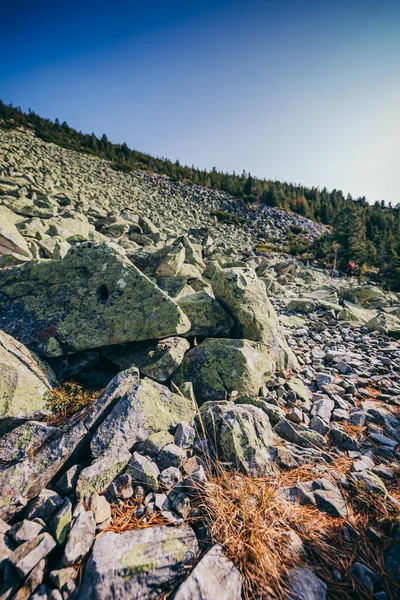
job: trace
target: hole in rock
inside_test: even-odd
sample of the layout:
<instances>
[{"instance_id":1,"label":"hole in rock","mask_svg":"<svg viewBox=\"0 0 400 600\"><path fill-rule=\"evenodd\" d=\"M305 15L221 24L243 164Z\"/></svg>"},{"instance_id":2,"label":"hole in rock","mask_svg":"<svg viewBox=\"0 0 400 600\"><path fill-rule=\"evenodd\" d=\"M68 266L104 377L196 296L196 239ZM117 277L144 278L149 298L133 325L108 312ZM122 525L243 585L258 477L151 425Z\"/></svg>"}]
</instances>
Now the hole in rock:
<instances>
[{"instance_id":1,"label":"hole in rock","mask_svg":"<svg viewBox=\"0 0 400 600\"><path fill-rule=\"evenodd\" d=\"M108 300L109 294L107 286L103 284L98 288L97 293L97 299L98 303L102 304L106 304L107 300Z\"/></svg>"}]
</instances>

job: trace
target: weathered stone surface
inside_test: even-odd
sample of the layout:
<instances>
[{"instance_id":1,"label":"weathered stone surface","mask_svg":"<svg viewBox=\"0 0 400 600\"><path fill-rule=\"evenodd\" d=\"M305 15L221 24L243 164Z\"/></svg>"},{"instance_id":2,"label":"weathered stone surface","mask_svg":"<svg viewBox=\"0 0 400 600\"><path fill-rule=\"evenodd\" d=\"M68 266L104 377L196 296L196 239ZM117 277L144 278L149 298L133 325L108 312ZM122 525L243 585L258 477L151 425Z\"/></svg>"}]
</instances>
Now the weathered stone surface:
<instances>
[{"instance_id":1,"label":"weathered stone surface","mask_svg":"<svg viewBox=\"0 0 400 600\"><path fill-rule=\"evenodd\" d=\"M45 395L56 383L56 378L50 367L40 360L22 344L2 331L0 331L0 435L9 428L25 420L33 419L45 410Z\"/></svg>"},{"instance_id":2,"label":"weathered stone surface","mask_svg":"<svg viewBox=\"0 0 400 600\"><path fill-rule=\"evenodd\" d=\"M41 422L33 421L29 421L17 427L11 431L2 435L0 447L0 462L3 467L8 466L25 458L37 446L42 444L55 433L56 428Z\"/></svg>"},{"instance_id":3,"label":"weathered stone surface","mask_svg":"<svg viewBox=\"0 0 400 600\"><path fill-rule=\"evenodd\" d=\"M201 406L201 418L207 434L211 443L216 443L219 455L236 466L251 474L261 475L269 472L274 455L273 444L277 439L273 431L267 416L261 409L251 405L241 405L228 402L209 402Z\"/></svg>"},{"instance_id":4,"label":"weathered stone surface","mask_svg":"<svg viewBox=\"0 0 400 600\"><path fill-rule=\"evenodd\" d=\"M131 457L131 455L127 448L116 445L115 447L111 447L103 454L98 457L87 467L82 470L79 475L76 486L76 493L78 498L87 499L91 493L105 491L118 474L126 467Z\"/></svg>"},{"instance_id":5,"label":"weathered stone surface","mask_svg":"<svg viewBox=\"0 0 400 600\"><path fill-rule=\"evenodd\" d=\"M326 600L328 596L328 592L326 584L313 573L310 569L303 567L289 569L288 576L288 593L285 600Z\"/></svg>"},{"instance_id":6,"label":"weathered stone surface","mask_svg":"<svg viewBox=\"0 0 400 600\"><path fill-rule=\"evenodd\" d=\"M52 436L47 439L45 443L34 452L28 454L23 460L0 471L0 517L7 519L20 510L28 500L37 496L40 492L55 475L66 461L86 434L87 431L78 414L54 432ZM31 447L36 448L33 440Z\"/></svg>"},{"instance_id":7,"label":"weathered stone surface","mask_svg":"<svg viewBox=\"0 0 400 600\"><path fill-rule=\"evenodd\" d=\"M219 545L215 544L203 557L190 574L188 578L182 583L174 597L174 600L216 600L241 600L242 577L233 563L228 559Z\"/></svg>"},{"instance_id":8,"label":"weathered stone surface","mask_svg":"<svg viewBox=\"0 0 400 600\"><path fill-rule=\"evenodd\" d=\"M53 539L49 533L44 533L18 546L11 556L8 559L10 563L14 566L22 577L26 577L34 567L54 549L56 545Z\"/></svg>"},{"instance_id":9,"label":"weathered stone surface","mask_svg":"<svg viewBox=\"0 0 400 600\"><path fill-rule=\"evenodd\" d=\"M324 478L311 481L301 482L293 486L281 488L278 493L278 497L288 502L298 503L301 505L309 505L314 504L322 511L327 513L332 516L339 517L346 517L348 512L345 500L339 488L328 480Z\"/></svg>"},{"instance_id":10,"label":"weathered stone surface","mask_svg":"<svg viewBox=\"0 0 400 600\"><path fill-rule=\"evenodd\" d=\"M267 377L275 371L276 366L275 355L265 344L247 340L236 340L221 338L216 339L208 338L187 353L181 365L174 375L173 380L179 388L186 382L192 382L196 400L200 403L210 400L224 400L233 390L244 393L253 392L257 393Z\"/></svg>"},{"instance_id":11,"label":"weathered stone surface","mask_svg":"<svg viewBox=\"0 0 400 600\"><path fill-rule=\"evenodd\" d=\"M49 524L49 528L54 538L59 545L63 544L67 536L72 520L72 504L69 498L66 497L61 507L57 512L52 518Z\"/></svg>"},{"instance_id":12,"label":"weathered stone surface","mask_svg":"<svg viewBox=\"0 0 400 600\"><path fill-rule=\"evenodd\" d=\"M189 422L193 421L195 414L194 403L186 398L171 392L164 386L146 378L134 384L132 391L127 392L115 406L92 438L91 449L93 456L99 456L112 446L114 448L118 446L130 449L134 444L147 438L153 433L168 430L172 424L182 421Z\"/></svg>"},{"instance_id":13,"label":"weathered stone surface","mask_svg":"<svg viewBox=\"0 0 400 600\"><path fill-rule=\"evenodd\" d=\"M191 328L185 335L189 337L199 336L204 337L227 333L233 327L234 323L231 317L217 301L204 291L198 292L186 295L176 301L177 303L190 320L191 324Z\"/></svg>"},{"instance_id":14,"label":"weathered stone surface","mask_svg":"<svg viewBox=\"0 0 400 600\"><path fill-rule=\"evenodd\" d=\"M134 266L122 252L107 244L92 244L88 243L72 248L63 260L33 261L29 264L0 271L0 286L4 295L0 304L0 327L24 343L33 346L44 356L59 356L102 346L158 338L186 332L190 327L188 319L177 305Z\"/></svg>"},{"instance_id":15,"label":"weathered stone surface","mask_svg":"<svg viewBox=\"0 0 400 600\"><path fill-rule=\"evenodd\" d=\"M370 329L398 339L400 339L400 318L396 317L395 315L383 313L378 314L365 324Z\"/></svg>"},{"instance_id":16,"label":"weathered stone surface","mask_svg":"<svg viewBox=\"0 0 400 600\"><path fill-rule=\"evenodd\" d=\"M186 524L181 527L175 528L161 526L129 531L119 534L107 532L96 539L92 552L86 567L78 600L108 600L112 598L134 598L138 600L156 600L165 592L171 590L185 573L185 567L193 562L198 552L198 544L193 530Z\"/></svg>"},{"instance_id":17,"label":"weathered stone surface","mask_svg":"<svg viewBox=\"0 0 400 600\"><path fill-rule=\"evenodd\" d=\"M71 566L75 564L88 553L93 543L96 529L96 524L92 511L84 511L79 513L77 517L73 520L67 543L64 552L64 557L63 562L64 566Z\"/></svg>"},{"instance_id":18,"label":"weathered stone surface","mask_svg":"<svg viewBox=\"0 0 400 600\"><path fill-rule=\"evenodd\" d=\"M256 276L254 269L234 267L229 269L218 270L212 280L212 286L216 298L229 308L236 321L236 337L261 342L267 345L274 357L275 366L279 369L297 366L297 361L287 344L276 314L275 310L269 300L264 282Z\"/></svg>"},{"instance_id":19,"label":"weathered stone surface","mask_svg":"<svg viewBox=\"0 0 400 600\"><path fill-rule=\"evenodd\" d=\"M29 260L32 256L25 239L19 232L15 225L15 215L6 206L0 206L0 255L14 253L23 257Z\"/></svg>"},{"instance_id":20,"label":"weathered stone surface","mask_svg":"<svg viewBox=\"0 0 400 600\"><path fill-rule=\"evenodd\" d=\"M156 464L151 459L136 452L134 452L127 468L127 474L131 476L133 485L144 484L151 489L157 489L158 485L158 479L160 471Z\"/></svg>"},{"instance_id":21,"label":"weathered stone surface","mask_svg":"<svg viewBox=\"0 0 400 600\"><path fill-rule=\"evenodd\" d=\"M172 337L142 348L135 348L125 347L114 351L108 355L108 359L118 365L121 369L125 369L134 366L138 368L142 374L161 383L165 381L180 365L186 352L190 349L190 344L186 339L178 337Z\"/></svg>"}]
</instances>

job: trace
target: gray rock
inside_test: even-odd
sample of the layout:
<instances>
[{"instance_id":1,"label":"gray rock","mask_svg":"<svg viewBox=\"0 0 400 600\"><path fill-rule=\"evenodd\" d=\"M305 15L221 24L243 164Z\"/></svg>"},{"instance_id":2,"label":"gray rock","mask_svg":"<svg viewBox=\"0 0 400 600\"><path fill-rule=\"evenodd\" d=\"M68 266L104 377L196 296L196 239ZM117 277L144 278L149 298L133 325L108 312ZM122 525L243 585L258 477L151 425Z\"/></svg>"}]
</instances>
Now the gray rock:
<instances>
[{"instance_id":1,"label":"gray rock","mask_svg":"<svg viewBox=\"0 0 400 600\"><path fill-rule=\"evenodd\" d=\"M123 370L132 366L136 366L142 374L161 383L165 381L179 366L190 347L189 343L186 339L178 337L172 337L158 342L140 349L128 346L114 351L106 356Z\"/></svg>"},{"instance_id":2,"label":"gray rock","mask_svg":"<svg viewBox=\"0 0 400 600\"><path fill-rule=\"evenodd\" d=\"M115 447L108 450L80 472L76 486L76 494L79 499L87 499L92 492L100 492L105 491L114 479L118 475L123 471L131 458L130 452L125 448L116 445Z\"/></svg>"},{"instance_id":3,"label":"gray rock","mask_svg":"<svg viewBox=\"0 0 400 600\"><path fill-rule=\"evenodd\" d=\"M191 328L185 335L189 337L201 336L202 337L214 336L229 333L234 324L230 316L216 300L204 291L200 291L195 293L184 296L177 301L178 305L187 316L191 323Z\"/></svg>"},{"instance_id":4,"label":"gray rock","mask_svg":"<svg viewBox=\"0 0 400 600\"><path fill-rule=\"evenodd\" d=\"M166 469L170 467L180 467L185 459L186 457L186 451L182 448L174 444L167 444L161 451L157 457L157 462L158 466L162 469Z\"/></svg>"},{"instance_id":5,"label":"gray rock","mask_svg":"<svg viewBox=\"0 0 400 600\"><path fill-rule=\"evenodd\" d=\"M145 440L152 434L162 431L167 432L171 425L183 421L190 423L194 419L195 413L194 402L180 395L170 392L168 388L149 379L145 378L134 385L132 390L126 393L114 407L94 435L91 442L91 449L93 456L100 456L110 447L114 448L118 446L127 449L131 449L135 443Z\"/></svg>"},{"instance_id":6,"label":"gray rock","mask_svg":"<svg viewBox=\"0 0 400 600\"><path fill-rule=\"evenodd\" d=\"M44 526L37 522L24 519L23 521L18 523L11 529L9 533L18 544L20 544L28 541L39 536L44 530Z\"/></svg>"},{"instance_id":7,"label":"gray rock","mask_svg":"<svg viewBox=\"0 0 400 600\"><path fill-rule=\"evenodd\" d=\"M71 249L62 261L55 260L33 261L20 267L14 267L0 271L0 287L8 301L0 303L0 327L23 343L35 347L42 355L55 357L94 348L127 342L154 339L187 332L191 324L178 306L134 266L116 247L105 244L84 243ZM76 298L83 298L84 302L77 303Z\"/></svg>"},{"instance_id":8,"label":"gray rock","mask_svg":"<svg viewBox=\"0 0 400 600\"><path fill-rule=\"evenodd\" d=\"M271 427L268 417L261 409L251 405L242 405L225 402L220 403L208 402L201 407L201 416L203 425L211 443L216 443L220 457L249 473L265 474L269 472L274 455L273 446L277 439Z\"/></svg>"},{"instance_id":9,"label":"gray rock","mask_svg":"<svg viewBox=\"0 0 400 600\"><path fill-rule=\"evenodd\" d=\"M43 533L36 537L22 544L8 557L8 561L14 566L22 577L26 577L41 560L47 557L56 546L55 542L49 533Z\"/></svg>"},{"instance_id":10,"label":"gray rock","mask_svg":"<svg viewBox=\"0 0 400 600\"><path fill-rule=\"evenodd\" d=\"M92 512L88 511L79 514L73 521L64 552L63 563L66 567L74 565L89 552L94 540L96 529L96 523Z\"/></svg>"},{"instance_id":11,"label":"gray rock","mask_svg":"<svg viewBox=\"0 0 400 600\"><path fill-rule=\"evenodd\" d=\"M242 589L242 577L235 565L228 559L219 545L215 544L202 558L192 571L189 576L180 586L173 600L216 600L240 600Z\"/></svg>"},{"instance_id":12,"label":"gray rock","mask_svg":"<svg viewBox=\"0 0 400 600\"><path fill-rule=\"evenodd\" d=\"M129 597L139 600L155 600L167 591L171 590L185 573L188 565L192 564L198 553L198 546L194 532L187 524L177 528L163 526L127 531L121 534L107 532L96 539L93 550L86 567L79 595L79 600L88 600L94 598L98 600L110 599L110 589L115 598Z\"/></svg>"},{"instance_id":13,"label":"gray rock","mask_svg":"<svg viewBox=\"0 0 400 600\"><path fill-rule=\"evenodd\" d=\"M96 493L92 493L89 497L87 502L87 506L89 510L93 513L95 519L96 525L103 523L109 520L111 516L111 507L109 503L105 497L101 496Z\"/></svg>"},{"instance_id":14,"label":"gray rock","mask_svg":"<svg viewBox=\"0 0 400 600\"><path fill-rule=\"evenodd\" d=\"M334 409L335 404L333 400L326 398L327 399L320 400L314 403L311 411L311 415L319 417L328 423L329 423L333 409Z\"/></svg>"},{"instance_id":15,"label":"gray rock","mask_svg":"<svg viewBox=\"0 0 400 600\"><path fill-rule=\"evenodd\" d=\"M159 476L159 482L162 487L166 489L170 489L172 488L181 481L182 477L179 469L172 466L163 470L162 470Z\"/></svg>"},{"instance_id":16,"label":"gray rock","mask_svg":"<svg viewBox=\"0 0 400 600\"><path fill-rule=\"evenodd\" d=\"M144 484L150 488L156 490L158 487L158 478L160 474L159 468L157 466L153 461L137 452L134 452L127 467L127 473L131 476L133 484Z\"/></svg>"},{"instance_id":17,"label":"gray rock","mask_svg":"<svg viewBox=\"0 0 400 600\"><path fill-rule=\"evenodd\" d=\"M49 528L53 536L58 544L61 545L63 544L66 538L69 531L72 520L72 506L71 502L68 497L66 497L61 508L57 512L52 518L49 524Z\"/></svg>"},{"instance_id":18,"label":"gray rock","mask_svg":"<svg viewBox=\"0 0 400 600\"><path fill-rule=\"evenodd\" d=\"M400 542L398 542L386 550L384 556L385 568L388 574L400 584Z\"/></svg>"},{"instance_id":19,"label":"gray rock","mask_svg":"<svg viewBox=\"0 0 400 600\"><path fill-rule=\"evenodd\" d=\"M132 476L128 473L124 473L116 478L109 486L109 491L112 496L117 499L122 498L120 499L124 500L128 499L133 496L134 492L132 484Z\"/></svg>"},{"instance_id":20,"label":"gray rock","mask_svg":"<svg viewBox=\"0 0 400 600\"><path fill-rule=\"evenodd\" d=\"M289 570L288 575L288 591L287 600L326 600L328 597L328 590L326 584L313 573L310 569L303 567L298 567Z\"/></svg>"},{"instance_id":21,"label":"gray rock","mask_svg":"<svg viewBox=\"0 0 400 600\"><path fill-rule=\"evenodd\" d=\"M179 423L175 431L174 437L174 441L176 445L184 448L190 448L193 444L195 436L195 431L193 427L185 423Z\"/></svg>"}]
</instances>

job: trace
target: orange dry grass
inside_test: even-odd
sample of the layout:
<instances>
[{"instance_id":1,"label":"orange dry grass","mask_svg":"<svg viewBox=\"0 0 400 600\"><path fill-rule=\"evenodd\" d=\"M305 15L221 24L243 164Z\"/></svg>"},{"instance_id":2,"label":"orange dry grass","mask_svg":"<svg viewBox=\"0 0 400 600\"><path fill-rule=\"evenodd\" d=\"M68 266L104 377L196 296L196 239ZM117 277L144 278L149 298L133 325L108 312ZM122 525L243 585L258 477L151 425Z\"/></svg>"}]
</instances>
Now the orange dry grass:
<instances>
[{"instance_id":1,"label":"orange dry grass","mask_svg":"<svg viewBox=\"0 0 400 600\"><path fill-rule=\"evenodd\" d=\"M310 566L328 585L330 599L338 600L371 598L350 575L349 567L358 560L373 569L382 579L383 587L389 598L394 599L400 591L396 583L384 573L383 552L391 543L390 534L393 524L400 515L400 511L393 508L381 497L359 494L355 502L346 494L349 515L346 521L340 518L333 518L313 507L287 503L278 499L276 493L280 487L315 478L310 468L303 467L287 473L278 472L267 478L252 478L236 472L230 472L219 466L202 494L203 507L212 538L223 546L227 555L236 563L244 578L244 596L246 600L282 599L284 595L285 577L288 570L294 566ZM287 534L292 530L302 539L306 552L303 556L294 552ZM381 539L372 541L367 533L369 525L380 531ZM333 569L339 569L343 581L339 583L331 578ZM348 469L348 464L335 465L338 471Z\"/></svg>"},{"instance_id":2,"label":"orange dry grass","mask_svg":"<svg viewBox=\"0 0 400 600\"><path fill-rule=\"evenodd\" d=\"M112 523L102 531L112 531L118 533L134 529L141 529L155 526L168 524L168 521L159 513L155 512L150 517L146 515L140 518L136 517L135 512L141 501L130 499L122 506L112 505Z\"/></svg>"},{"instance_id":3,"label":"orange dry grass","mask_svg":"<svg viewBox=\"0 0 400 600\"><path fill-rule=\"evenodd\" d=\"M73 414L95 401L101 392L88 391L78 384L73 382L66 382L61 386L47 392L46 397L46 408L52 412L47 419L47 423L56 426L60 426Z\"/></svg>"}]
</instances>

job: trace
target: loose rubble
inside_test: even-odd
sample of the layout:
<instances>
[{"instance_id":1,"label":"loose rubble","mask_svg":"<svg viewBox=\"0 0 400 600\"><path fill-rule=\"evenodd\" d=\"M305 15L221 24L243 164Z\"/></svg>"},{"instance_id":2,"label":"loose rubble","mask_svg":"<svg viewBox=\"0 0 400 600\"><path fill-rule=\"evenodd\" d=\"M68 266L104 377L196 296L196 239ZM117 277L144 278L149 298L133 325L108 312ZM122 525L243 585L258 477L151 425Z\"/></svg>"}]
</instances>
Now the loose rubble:
<instances>
[{"instance_id":1,"label":"loose rubble","mask_svg":"<svg viewBox=\"0 0 400 600\"><path fill-rule=\"evenodd\" d=\"M301 223L308 236L317 236L322 229L304 219L265 207L251 217L225 194L146 173L116 173L105 161L46 144L27 131L0 129L0 491L0 599L160 598L240 599L247 581L223 548L208 537L206 521L202 520L201 499L217 464L256 478L307 467L307 477L277 489L276 500L285 506L300 505L350 526L352 500L370 493L400 515L398 488L400 468L400 295L339 277L279 254L264 255L254 250L254 236L281 236L291 224ZM394 523L382 559L388 580L355 557L346 570L331 572L325 580L308 565L306 543L293 530L291 539L305 562L296 562L285 578L287 598L327 599L334 581L352 582L376 600L400 596L399 525ZM72 378L99 392L95 401L54 426L46 399L51 390ZM239 229L215 223L214 210L236 213L246 219ZM344 473L336 468L340 460L348 466ZM118 515L130 514L121 526Z\"/></svg>"}]
</instances>

